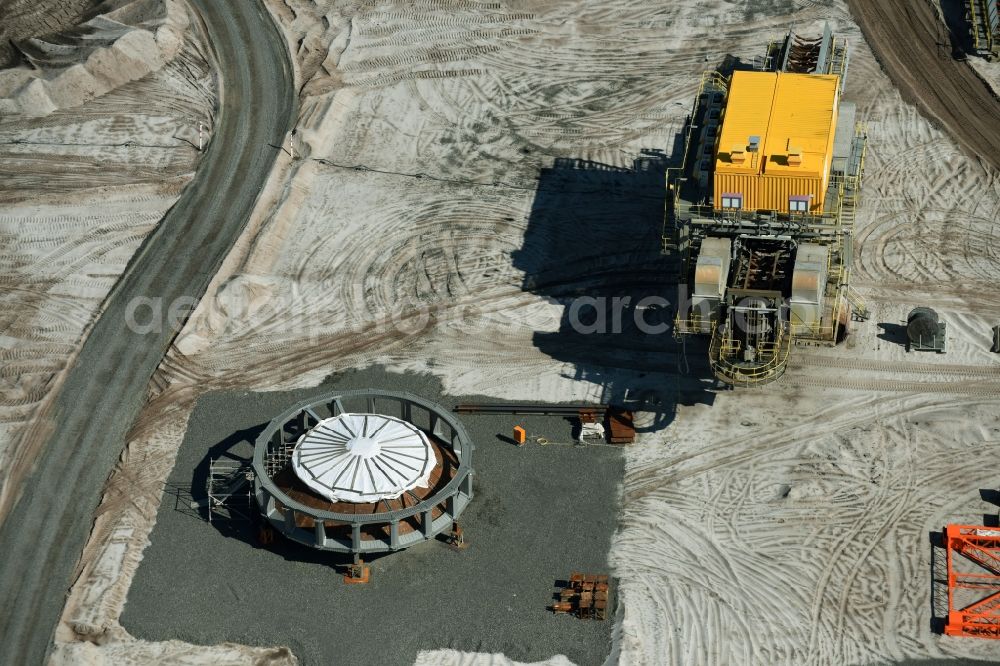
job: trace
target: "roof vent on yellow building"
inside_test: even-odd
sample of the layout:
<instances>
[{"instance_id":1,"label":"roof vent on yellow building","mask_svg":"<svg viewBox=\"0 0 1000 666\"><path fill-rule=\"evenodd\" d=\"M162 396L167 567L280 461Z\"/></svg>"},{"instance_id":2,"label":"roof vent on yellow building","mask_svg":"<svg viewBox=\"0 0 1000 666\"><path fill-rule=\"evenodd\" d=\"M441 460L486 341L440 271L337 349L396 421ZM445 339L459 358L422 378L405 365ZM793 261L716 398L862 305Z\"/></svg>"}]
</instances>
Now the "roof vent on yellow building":
<instances>
[{"instance_id":1,"label":"roof vent on yellow building","mask_svg":"<svg viewBox=\"0 0 1000 666\"><path fill-rule=\"evenodd\" d=\"M800 166L802 163L802 148L792 144L792 139L790 138L786 142L787 159L786 161L788 166Z\"/></svg>"}]
</instances>

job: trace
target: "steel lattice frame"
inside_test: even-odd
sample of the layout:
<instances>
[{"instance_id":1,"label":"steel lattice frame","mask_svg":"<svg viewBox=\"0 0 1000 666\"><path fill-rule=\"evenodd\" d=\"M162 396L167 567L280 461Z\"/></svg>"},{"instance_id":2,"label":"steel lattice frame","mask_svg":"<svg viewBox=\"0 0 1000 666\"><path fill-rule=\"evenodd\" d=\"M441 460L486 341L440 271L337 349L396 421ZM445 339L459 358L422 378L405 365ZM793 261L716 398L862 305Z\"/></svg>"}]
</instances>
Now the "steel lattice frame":
<instances>
[{"instance_id":1,"label":"steel lattice frame","mask_svg":"<svg viewBox=\"0 0 1000 666\"><path fill-rule=\"evenodd\" d=\"M290 539L317 549L354 554L379 553L399 550L431 538L450 529L472 498L472 460L474 447L463 425L445 407L410 393L367 389L332 393L297 404L271 421L256 441L253 461L255 497L260 511L274 528ZM291 499L271 477L286 465L298 437L320 421L348 412L382 414L399 418L418 427L436 438L440 445L451 449L459 462L454 475L444 487L417 504L397 510L378 513L341 513L319 510ZM346 538L329 534L326 525L350 526L350 536ZM418 520L420 528L408 532L399 530L400 522L409 519ZM315 528L297 527L296 517L312 518ZM385 531L389 538L363 538L363 532L369 535ZM435 508L441 513L434 518Z\"/></svg>"},{"instance_id":2,"label":"steel lattice frame","mask_svg":"<svg viewBox=\"0 0 1000 666\"><path fill-rule=\"evenodd\" d=\"M948 635L990 638L1000 638L1000 529L981 526L947 525L945 531L948 583L948 618L943 632ZM955 607L956 589L973 590L979 595L979 599L960 608ZM970 573L956 571L956 564L960 557L977 565L977 571Z\"/></svg>"}]
</instances>

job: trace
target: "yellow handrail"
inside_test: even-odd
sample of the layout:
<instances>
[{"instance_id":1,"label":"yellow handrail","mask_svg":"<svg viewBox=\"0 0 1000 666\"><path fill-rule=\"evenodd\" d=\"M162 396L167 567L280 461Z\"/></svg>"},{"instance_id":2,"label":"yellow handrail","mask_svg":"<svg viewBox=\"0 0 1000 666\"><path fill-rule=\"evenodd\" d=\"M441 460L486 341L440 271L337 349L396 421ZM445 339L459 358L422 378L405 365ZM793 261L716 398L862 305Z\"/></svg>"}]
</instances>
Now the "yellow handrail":
<instances>
[{"instance_id":1,"label":"yellow handrail","mask_svg":"<svg viewBox=\"0 0 1000 666\"><path fill-rule=\"evenodd\" d=\"M858 314L861 317L867 317L869 314L869 310L865 299L858 293L849 286L845 288L845 297L847 301Z\"/></svg>"},{"instance_id":2,"label":"yellow handrail","mask_svg":"<svg viewBox=\"0 0 1000 666\"><path fill-rule=\"evenodd\" d=\"M863 178L865 162L867 150L867 125L861 121L855 124L855 139L862 139L861 150L861 154L859 160L857 173L847 176L851 188L855 193L856 198L859 195Z\"/></svg>"},{"instance_id":3,"label":"yellow handrail","mask_svg":"<svg viewBox=\"0 0 1000 666\"><path fill-rule=\"evenodd\" d=\"M968 7L970 18L971 30L974 48L977 53L981 50L979 39L979 28L978 12L976 6L978 0L968 0ZM984 31L988 34L988 30Z\"/></svg>"},{"instance_id":4,"label":"yellow handrail","mask_svg":"<svg viewBox=\"0 0 1000 666\"><path fill-rule=\"evenodd\" d=\"M735 365L721 354L724 335L714 334L709 351L709 361L715 375L721 380L734 385L749 386L761 385L774 380L781 376L786 366L793 336L783 328L778 331L778 338L774 343L770 343L771 357L767 363L751 368Z\"/></svg>"},{"instance_id":5,"label":"yellow handrail","mask_svg":"<svg viewBox=\"0 0 1000 666\"><path fill-rule=\"evenodd\" d=\"M683 319L678 316L674 321L674 336L688 334L706 334L714 330L717 321L711 317L702 317L697 315L693 315L689 318Z\"/></svg>"}]
</instances>

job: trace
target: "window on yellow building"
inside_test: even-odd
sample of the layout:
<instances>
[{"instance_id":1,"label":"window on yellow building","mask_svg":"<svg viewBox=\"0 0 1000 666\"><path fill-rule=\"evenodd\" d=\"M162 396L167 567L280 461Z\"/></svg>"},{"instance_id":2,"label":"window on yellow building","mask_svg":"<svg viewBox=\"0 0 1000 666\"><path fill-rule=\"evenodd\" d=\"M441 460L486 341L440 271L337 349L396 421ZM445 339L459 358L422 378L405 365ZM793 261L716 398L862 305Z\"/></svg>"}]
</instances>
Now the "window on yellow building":
<instances>
[{"instance_id":1,"label":"window on yellow building","mask_svg":"<svg viewBox=\"0 0 1000 666\"><path fill-rule=\"evenodd\" d=\"M742 194L734 193L725 193L721 195L722 207L724 209L742 209Z\"/></svg>"},{"instance_id":2,"label":"window on yellow building","mask_svg":"<svg viewBox=\"0 0 1000 666\"><path fill-rule=\"evenodd\" d=\"M792 196L789 200L789 208L790 212L808 212L809 208L810 196Z\"/></svg>"}]
</instances>

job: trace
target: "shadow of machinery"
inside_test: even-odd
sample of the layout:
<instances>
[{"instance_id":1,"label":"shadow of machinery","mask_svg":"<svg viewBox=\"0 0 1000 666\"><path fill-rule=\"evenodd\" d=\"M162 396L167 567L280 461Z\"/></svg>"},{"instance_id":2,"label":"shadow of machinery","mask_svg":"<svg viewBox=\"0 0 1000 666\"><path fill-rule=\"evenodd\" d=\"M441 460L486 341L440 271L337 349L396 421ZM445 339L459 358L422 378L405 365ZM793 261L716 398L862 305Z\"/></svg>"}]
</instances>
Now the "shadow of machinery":
<instances>
[{"instance_id":1,"label":"shadow of machinery","mask_svg":"<svg viewBox=\"0 0 1000 666\"><path fill-rule=\"evenodd\" d=\"M712 403L707 363L698 362L708 356L701 341L676 342L671 332L680 270L679 257L661 254L661 239L666 201L665 172L676 163L662 151L645 151L626 168L579 159L559 159L540 173L522 247L511 255L514 267L524 271L523 290L545 297L563 307L558 324L552 321L533 334L533 345L552 359L573 365L572 378L599 385L601 403L619 405L653 415L650 424L640 418L638 431L658 430L672 422L677 404ZM683 136L676 136L673 156L683 152Z\"/></svg>"},{"instance_id":2,"label":"shadow of machinery","mask_svg":"<svg viewBox=\"0 0 1000 666\"><path fill-rule=\"evenodd\" d=\"M936 634L943 634L948 612L948 580L944 538L943 533L939 530L928 532L928 539L930 554L930 630Z\"/></svg>"},{"instance_id":3,"label":"shadow of machinery","mask_svg":"<svg viewBox=\"0 0 1000 666\"><path fill-rule=\"evenodd\" d=\"M980 489L980 496L983 501L988 503L994 505L993 510L989 513L983 514L983 521L982 525L986 527L1000 527L1000 513L997 512L1000 507L1000 490L994 489Z\"/></svg>"},{"instance_id":4,"label":"shadow of machinery","mask_svg":"<svg viewBox=\"0 0 1000 666\"><path fill-rule=\"evenodd\" d=\"M965 59L965 54L972 50L972 38L966 16L967 0L940 0L939 4L941 12L944 18L946 28L940 28L941 34L937 40L939 55L943 58Z\"/></svg>"},{"instance_id":5,"label":"shadow of machinery","mask_svg":"<svg viewBox=\"0 0 1000 666\"><path fill-rule=\"evenodd\" d=\"M878 326L880 330L876 337L881 340L906 347L908 339L906 326L894 323L879 323Z\"/></svg>"}]
</instances>

